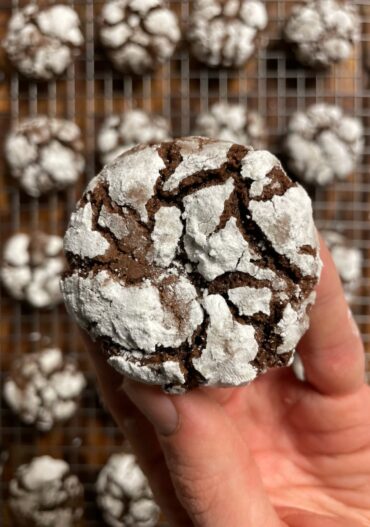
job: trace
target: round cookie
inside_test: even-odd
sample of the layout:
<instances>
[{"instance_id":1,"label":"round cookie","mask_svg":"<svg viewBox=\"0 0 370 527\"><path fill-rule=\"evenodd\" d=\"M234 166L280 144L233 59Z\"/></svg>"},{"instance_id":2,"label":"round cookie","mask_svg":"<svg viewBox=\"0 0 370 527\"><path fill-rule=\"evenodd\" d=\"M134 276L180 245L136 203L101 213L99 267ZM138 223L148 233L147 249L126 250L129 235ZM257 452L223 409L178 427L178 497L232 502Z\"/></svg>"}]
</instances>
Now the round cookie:
<instances>
[{"instance_id":1,"label":"round cookie","mask_svg":"<svg viewBox=\"0 0 370 527\"><path fill-rule=\"evenodd\" d=\"M109 0L102 8L99 33L101 42L114 66L123 73L131 73L139 75L152 71L159 65L167 61L171 58L180 39L181 35L177 16L167 7L167 3L163 0Z\"/></svg>"},{"instance_id":2,"label":"round cookie","mask_svg":"<svg viewBox=\"0 0 370 527\"><path fill-rule=\"evenodd\" d=\"M285 144L289 167L292 172L303 181L310 184L326 185L336 180L344 180L352 174L362 154L364 145L363 129L361 121L356 118L344 115L340 107L322 103L310 106L305 112L301 111L295 113L290 120L288 127L288 132Z\"/></svg>"},{"instance_id":3,"label":"round cookie","mask_svg":"<svg viewBox=\"0 0 370 527\"><path fill-rule=\"evenodd\" d=\"M42 116L34 118L24 119L19 125L15 126L7 138L5 146L5 153L12 177L17 180L22 189L31 196L36 197L53 190L61 190L75 183L84 171L85 161L82 154L83 144L79 127L74 123L70 121Z\"/></svg>"},{"instance_id":4,"label":"round cookie","mask_svg":"<svg viewBox=\"0 0 370 527\"><path fill-rule=\"evenodd\" d=\"M338 272L342 282L346 299L348 303L352 303L355 295L359 288L362 275L362 265L363 261L362 252L358 249L352 246L347 238L338 232L327 230L321 231L321 233L331 253Z\"/></svg>"},{"instance_id":5,"label":"round cookie","mask_svg":"<svg viewBox=\"0 0 370 527\"><path fill-rule=\"evenodd\" d=\"M258 151L232 143L193 137L150 146L141 145L123 154L91 181L71 218L64 242L69 268L63 278L61 287L68 310L80 325L100 343L109 363L123 374L140 381L163 386L167 391L178 392L198 385L219 386L235 386L248 383L271 367L290 364L296 345L308 326L308 311L315 298L314 290L321 267L310 199L303 188L289 179L277 158L266 151Z\"/></svg>"},{"instance_id":6,"label":"round cookie","mask_svg":"<svg viewBox=\"0 0 370 527\"><path fill-rule=\"evenodd\" d=\"M32 424L41 431L49 431L56 423L66 421L76 413L81 393L86 384L85 378L72 361L63 357L61 350L56 348L48 348L38 352L22 355L12 365L11 370L3 386L3 392L4 398L15 414L26 424Z\"/></svg>"},{"instance_id":7,"label":"round cookie","mask_svg":"<svg viewBox=\"0 0 370 527\"><path fill-rule=\"evenodd\" d=\"M129 526L142 527L153 527L157 525L160 512L159 508L154 501L152 493L147 480L144 474L138 464L134 455L126 453L119 453L111 456L99 474L96 486L98 504L102 511L104 520L108 526L117 527L125 527Z\"/></svg>"},{"instance_id":8,"label":"round cookie","mask_svg":"<svg viewBox=\"0 0 370 527\"><path fill-rule=\"evenodd\" d=\"M43 308L51 307L57 304L62 300L59 285L59 281L65 266L63 254L63 240L59 236L51 235L40 232L30 234L18 233L10 237L4 244L2 263L0 270L0 277L3 285L13 298L26 301L34 307Z\"/></svg>"},{"instance_id":9,"label":"round cookie","mask_svg":"<svg viewBox=\"0 0 370 527\"><path fill-rule=\"evenodd\" d=\"M292 45L298 60L308 66L325 68L350 57L354 46L360 36L360 20L357 7L353 3L342 0L309 0L308 2L293 7L292 13L286 24L284 32L287 42Z\"/></svg>"},{"instance_id":10,"label":"round cookie","mask_svg":"<svg viewBox=\"0 0 370 527\"><path fill-rule=\"evenodd\" d=\"M78 15L72 7L65 5L58 5L42 8L35 3L31 3L25 7L17 10L11 18L8 25L7 34L3 44L9 58L16 68L25 76L40 80L49 80L62 74L74 60L84 42L84 38L81 32L80 21Z\"/></svg>"},{"instance_id":11,"label":"round cookie","mask_svg":"<svg viewBox=\"0 0 370 527\"><path fill-rule=\"evenodd\" d=\"M31 463L19 466L9 486L9 504L13 519L17 527L72 527L78 525L83 514L83 488L77 477L71 473L69 465L63 460L53 458L47 455L33 458Z\"/></svg>"},{"instance_id":12,"label":"round cookie","mask_svg":"<svg viewBox=\"0 0 370 527\"><path fill-rule=\"evenodd\" d=\"M262 30L266 28L268 21L268 17L264 2L257 0L195 0L187 34L193 56L198 60L210 67L242 67L254 53L258 34Z\"/></svg>"},{"instance_id":13,"label":"round cookie","mask_svg":"<svg viewBox=\"0 0 370 527\"><path fill-rule=\"evenodd\" d=\"M171 130L170 123L163 117L159 115L150 114L141 110L138 109L125 112L121 115L112 115L105 120L99 132L97 143L101 162L104 165L112 161L117 157L134 146L141 143L156 143L161 142L169 138L171 134Z\"/></svg>"},{"instance_id":14,"label":"round cookie","mask_svg":"<svg viewBox=\"0 0 370 527\"><path fill-rule=\"evenodd\" d=\"M261 149L266 147L266 128L264 120L257 112L248 112L245 106L240 104L230 104L225 102L221 102L213 105L208 112L201 113L196 119L195 130L196 135L234 142L238 144L250 145L257 149Z\"/></svg>"}]
</instances>

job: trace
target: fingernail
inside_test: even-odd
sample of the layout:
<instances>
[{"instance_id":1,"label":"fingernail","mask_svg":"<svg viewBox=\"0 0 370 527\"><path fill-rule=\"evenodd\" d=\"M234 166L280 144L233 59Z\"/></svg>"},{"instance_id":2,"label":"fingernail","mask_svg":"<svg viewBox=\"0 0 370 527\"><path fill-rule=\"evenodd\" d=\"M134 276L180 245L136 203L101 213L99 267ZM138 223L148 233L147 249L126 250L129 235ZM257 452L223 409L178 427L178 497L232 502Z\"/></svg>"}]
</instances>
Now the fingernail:
<instances>
[{"instance_id":1,"label":"fingernail","mask_svg":"<svg viewBox=\"0 0 370 527\"><path fill-rule=\"evenodd\" d=\"M156 388L138 384L126 379L123 385L123 388L127 395L151 423L159 434L166 436L173 434L178 429L179 417L176 408L172 401L170 396L164 394Z\"/></svg>"}]
</instances>

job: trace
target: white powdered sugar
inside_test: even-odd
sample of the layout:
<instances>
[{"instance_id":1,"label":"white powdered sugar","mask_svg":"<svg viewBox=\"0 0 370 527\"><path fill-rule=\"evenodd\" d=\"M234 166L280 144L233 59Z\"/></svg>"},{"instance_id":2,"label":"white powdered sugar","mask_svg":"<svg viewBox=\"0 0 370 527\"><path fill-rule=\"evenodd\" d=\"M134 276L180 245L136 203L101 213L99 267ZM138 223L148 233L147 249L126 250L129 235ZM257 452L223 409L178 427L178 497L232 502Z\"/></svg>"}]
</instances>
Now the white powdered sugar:
<instances>
[{"instance_id":1,"label":"white powdered sugar","mask_svg":"<svg viewBox=\"0 0 370 527\"><path fill-rule=\"evenodd\" d=\"M155 225L151 237L153 241L154 255L154 262L162 267L168 267L173 260L183 231L183 225L180 217L182 212L176 207L163 207L155 214Z\"/></svg>"},{"instance_id":2,"label":"white powdered sugar","mask_svg":"<svg viewBox=\"0 0 370 527\"><path fill-rule=\"evenodd\" d=\"M154 187L159 175L159 171L165 168L164 162L158 153L156 147L146 146L129 151L124 157L106 168L106 178L109 184L109 194L113 201L119 205L131 207L137 211L144 222L148 219L146 204L154 193ZM123 177L117 179L116 172L118 166L119 170Z\"/></svg>"},{"instance_id":3,"label":"white powdered sugar","mask_svg":"<svg viewBox=\"0 0 370 527\"><path fill-rule=\"evenodd\" d=\"M138 464L134 455L127 453L119 453L111 456L99 474L96 485L97 497L98 504L102 511L103 517L106 524L112 527L121 527L125 526L140 527L153 527L157 525L160 512L159 508L155 502L147 480L144 474Z\"/></svg>"},{"instance_id":4,"label":"white powdered sugar","mask_svg":"<svg viewBox=\"0 0 370 527\"><path fill-rule=\"evenodd\" d=\"M4 383L3 390L4 399L13 411L25 424L32 424L41 431L49 431L55 423L67 420L76 412L79 397L86 383L83 374L79 371L74 363L64 358L60 349L54 348L48 348L36 353L27 354L22 356L13 363L10 374Z\"/></svg>"},{"instance_id":5,"label":"white powdered sugar","mask_svg":"<svg viewBox=\"0 0 370 527\"><path fill-rule=\"evenodd\" d=\"M167 142L162 145L140 146L125 153L110 164L90 183L71 220L65 240L70 268L62 282L62 291L69 312L103 347L108 356L108 363L125 376L146 383L159 385L168 392L180 393L196 385L229 386L248 383L272 365L291 365L295 345L308 326L308 310L314 299L312 292L321 270L318 239L313 221L311 202L304 189L287 177L278 159L267 151L256 151L221 141L192 137ZM265 354L268 345L269 359Z\"/></svg>"},{"instance_id":6,"label":"white powdered sugar","mask_svg":"<svg viewBox=\"0 0 370 527\"><path fill-rule=\"evenodd\" d=\"M272 298L272 293L271 289L265 287L259 288L244 286L242 287L237 287L228 291L228 296L232 303L237 306L240 315L251 316L258 313L263 313L270 316L270 305Z\"/></svg>"},{"instance_id":7,"label":"white powdered sugar","mask_svg":"<svg viewBox=\"0 0 370 527\"><path fill-rule=\"evenodd\" d=\"M0 271L0 277L3 285L11 296L18 300L25 300L34 307L43 308L51 307L61 301L61 295L59 287L59 281L66 265L62 254L63 242L62 238L41 233L35 233L30 235L23 233L19 233L12 236L4 245L2 263Z\"/></svg>"},{"instance_id":8,"label":"white powdered sugar","mask_svg":"<svg viewBox=\"0 0 370 527\"><path fill-rule=\"evenodd\" d=\"M110 244L102 234L93 229L92 218L93 220L93 211L90 203L86 203L83 207L74 212L71 217L71 225L66 234L64 240L64 250L79 256L81 258L92 258L98 256L103 256L109 248Z\"/></svg>"},{"instance_id":9,"label":"white powdered sugar","mask_svg":"<svg viewBox=\"0 0 370 527\"><path fill-rule=\"evenodd\" d=\"M77 477L71 474L69 465L65 461L47 456L41 456L32 459L30 463L22 465L18 468L9 486L9 504L13 519L17 525L34 525L60 527L72 527L81 519L83 512L82 504L83 494L83 488Z\"/></svg>"},{"instance_id":10,"label":"white powdered sugar","mask_svg":"<svg viewBox=\"0 0 370 527\"><path fill-rule=\"evenodd\" d=\"M16 11L9 21L7 34L4 43L4 47L10 59L20 72L26 76L42 80L49 80L63 73L72 62L84 42L84 38L81 32L80 21L77 13L72 7L65 5L55 5L43 8L39 7L35 2L23 8Z\"/></svg>"},{"instance_id":11,"label":"white powdered sugar","mask_svg":"<svg viewBox=\"0 0 370 527\"><path fill-rule=\"evenodd\" d=\"M141 0L110 0L105 3L101 12L99 33L101 42L106 49L108 55L114 66L119 70L125 73L132 73L140 75L152 70L158 65L170 59L174 52L181 35L178 20L175 14L166 7L166 3L162 0L151 1Z\"/></svg>"},{"instance_id":12,"label":"white powdered sugar","mask_svg":"<svg viewBox=\"0 0 370 527\"><path fill-rule=\"evenodd\" d=\"M87 326L93 324L94 328L92 332L94 336L108 336L117 344L128 350L142 350L146 353L154 353L157 346L170 347L177 347L191 337L196 328L203 321L203 312L196 298L197 296L194 286L184 276L174 280L171 293L181 315L181 320L177 319L171 309L171 305L167 307L160 297L158 288L149 282L145 282L139 286L127 287L111 279L107 271L101 271L95 275L83 278L75 274L65 279L62 284L62 289L68 305L82 325ZM78 289L79 297L75 298L75 289Z\"/></svg>"},{"instance_id":13,"label":"white powdered sugar","mask_svg":"<svg viewBox=\"0 0 370 527\"><path fill-rule=\"evenodd\" d=\"M263 2L255 0L244 0L237 2L230 0L223 2L219 0L195 0L187 37L191 46L191 51L197 59L211 67L240 67L244 65L254 52L256 39L259 32L267 27L268 19L267 12Z\"/></svg>"},{"instance_id":14,"label":"white powdered sugar","mask_svg":"<svg viewBox=\"0 0 370 527\"><path fill-rule=\"evenodd\" d=\"M322 235L330 251L342 282L346 298L349 303L353 302L356 292L358 292L362 276L362 270L363 258L361 250L351 245L348 239L339 232L326 230L321 232Z\"/></svg>"},{"instance_id":15,"label":"white powdered sugar","mask_svg":"<svg viewBox=\"0 0 370 527\"><path fill-rule=\"evenodd\" d=\"M76 182L85 168L85 161L82 155L83 146L81 138L81 131L75 123L60 119L51 119L45 116L37 117L23 120L19 125L14 127L6 140L5 149L5 154L11 173L25 192L34 197L38 197L42 194L54 190L62 190Z\"/></svg>"},{"instance_id":16,"label":"white powdered sugar","mask_svg":"<svg viewBox=\"0 0 370 527\"><path fill-rule=\"evenodd\" d=\"M310 199L302 187L297 186L288 189L283 196L275 196L269 201L251 201L249 206L252 214L253 219L266 235L278 253L287 257L292 264L298 267L304 276L317 275L320 269L320 266L315 255L313 254L302 252L302 246L314 250L318 243L316 230L312 218L312 208Z\"/></svg>"},{"instance_id":17,"label":"white powdered sugar","mask_svg":"<svg viewBox=\"0 0 370 527\"><path fill-rule=\"evenodd\" d=\"M238 104L232 104L225 102L221 102L213 105L208 112L201 113L196 119L195 130L196 135L208 137L225 141L230 141L242 145L250 145L257 149L264 148L266 141L266 129L264 119L256 112L248 111L244 105Z\"/></svg>"},{"instance_id":18,"label":"white powdered sugar","mask_svg":"<svg viewBox=\"0 0 370 527\"><path fill-rule=\"evenodd\" d=\"M178 187L180 183L192 174L202 170L210 170L219 168L223 164L227 162L227 155L232 145L230 142L204 141L198 138L185 138L177 141L182 159L179 165L163 186L164 191L173 191Z\"/></svg>"},{"instance_id":19,"label":"white powdered sugar","mask_svg":"<svg viewBox=\"0 0 370 527\"><path fill-rule=\"evenodd\" d=\"M150 114L142 110L136 109L125 112L121 115L113 115L105 119L101 127L98 135L97 144L101 161L103 165L107 164L126 151L140 143L159 143L169 138L171 134L170 127L170 123L163 117L159 115Z\"/></svg>"},{"instance_id":20,"label":"white powdered sugar","mask_svg":"<svg viewBox=\"0 0 370 527\"><path fill-rule=\"evenodd\" d=\"M349 58L360 35L360 20L357 7L352 2L336 0L310 0L303 4L293 7L292 13L285 26L285 37L288 42L294 44L297 57L302 63L312 67L326 67Z\"/></svg>"},{"instance_id":21,"label":"white powdered sugar","mask_svg":"<svg viewBox=\"0 0 370 527\"><path fill-rule=\"evenodd\" d=\"M289 165L292 171L305 182L323 185L330 183L336 179L343 180L352 174L362 154L364 145L363 128L360 120L344 115L341 108L321 103L309 107L306 112L297 112L290 120L286 142L286 150L289 157Z\"/></svg>"},{"instance_id":22,"label":"white powdered sugar","mask_svg":"<svg viewBox=\"0 0 370 527\"><path fill-rule=\"evenodd\" d=\"M186 380L179 363L175 360L165 360L160 363L151 362L145 362L146 355L141 353L124 352L122 355L113 355L108 359L108 363L117 371L130 378L141 381L148 384L159 385L163 386L166 390L172 393L182 393L181 386L185 384Z\"/></svg>"},{"instance_id":23,"label":"white powdered sugar","mask_svg":"<svg viewBox=\"0 0 370 527\"><path fill-rule=\"evenodd\" d=\"M204 299L204 307L210 318L210 322L207 331L207 344L200 357L192 360L195 367L204 377L209 385L233 386L249 382L257 376L257 370L250 364L257 355L259 347L255 337L255 330L253 326L241 324L235 321L223 297L219 295L210 295Z\"/></svg>"},{"instance_id":24,"label":"white powdered sugar","mask_svg":"<svg viewBox=\"0 0 370 527\"><path fill-rule=\"evenodd\" d=\"M310 306L314 304L316 297L316 293L312 292L306 300L300 305L298 309L295 309L288 303L285 308L281 319L277 325L277 332L282 338L282 344L278 347L277 352L282 354L290 352L295 349L302 336L308 328L309 324L309 320L307 316L307 311Z\"/></svg>"}]
</instances>

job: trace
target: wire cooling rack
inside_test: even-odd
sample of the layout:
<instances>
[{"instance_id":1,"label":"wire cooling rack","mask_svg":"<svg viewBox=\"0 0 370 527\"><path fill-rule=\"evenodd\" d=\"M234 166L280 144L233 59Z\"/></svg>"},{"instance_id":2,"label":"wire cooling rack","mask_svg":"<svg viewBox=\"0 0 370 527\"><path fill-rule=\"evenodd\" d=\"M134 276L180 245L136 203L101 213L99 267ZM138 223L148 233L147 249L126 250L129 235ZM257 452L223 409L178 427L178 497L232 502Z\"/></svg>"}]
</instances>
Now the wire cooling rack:
<instances>
[{"instance_id":1,"label":"wire cooling rack","mask_svg":"<svg viewBox=\"0 0 370 527\"><path fill-rule=\"evenodd\" d=\"M24 117L45 114L75 120L83 130L87 165L84 180L73 189L36 200L27 197L11 184L3 160L0 155L0 243L17 230L40 229L50 233L63 234L71 211L85 184L100 168L95 155L96 131L106 115L134 107L161 113L171 120L175 136L190 134L196 115L217 100L239 101L265 115L268 124L269 146L278 155L289 116L297 109L303 109L309 104L322 101L339 104L349 113L363 118L366 138L366 148L362 163L351 180L337 183L329 188L316 190L313 195L316 220L319 226L340 229L363 251L363 277L359 293L355 299L353 308L366 344L370 371L370 173L370 79L365 66L370 64L370 9L366 0L356 2L363 14L363 37L352 58L328 72L318 74L298 66L281 40L281 27L294 1L266 0L270 21L265 43L243 71L207 70L190 60L186 45L181 46L172 60L154 74L135 79L113 72L97 42L95 22L102 5L101 1L78 0L69 3L75 6L81 16L86 42L83 53L61 79L43 85L21 78L7 63L4 56L0 54L0 149L11 123ZM40 434L18 422L0 398L0 448L7 449L8 457L0 487L0 526L11 525L5 507L9 479L17 466L34 456L46 453L66 459L83 482L86 493L85 526L103 525L95 504L94 484L98 472L110 454L121 449L123 438L104 409L96 393L94 379L74 325L69 319L63 307L40 313L12 301L0 289L0 390L10 364L16 355L37 349L46 344L58 345L79 359L88 379L88 387L78 413L66 426L57 428L48 434ZM0 0L0 38L4 35L7 21L12 10L26 2ZM173 0L171 5L185 24L191 7L188 0Z\"/></svg>"}]
</instances>

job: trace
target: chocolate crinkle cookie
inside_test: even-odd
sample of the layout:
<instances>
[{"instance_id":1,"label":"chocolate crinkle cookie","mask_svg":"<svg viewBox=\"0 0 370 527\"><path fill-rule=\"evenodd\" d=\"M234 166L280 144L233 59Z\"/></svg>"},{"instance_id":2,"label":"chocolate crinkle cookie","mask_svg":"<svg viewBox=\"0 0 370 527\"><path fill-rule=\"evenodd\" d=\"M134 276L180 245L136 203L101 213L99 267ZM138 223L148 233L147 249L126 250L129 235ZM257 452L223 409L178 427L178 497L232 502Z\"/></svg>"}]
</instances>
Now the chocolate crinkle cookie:
<instances>
[{"instance_id":1,"label":"chocolate crinkle cookie","mask_svg":"<svg viewBox=\"0 0 370 527\"><path fill-rule=\"evenodd\" d=\"M208 112L200 113L196 120L195 131L196 135L204 136L221 140L234 142L238 144L250 145L257 149L266 148L266 128L264 120L257 112L251 111L249 112L245 106L240 104L230 104L225 102L221 102L213 105Z\"/></svg>"},{"instance_id":2,"label":"chocolate crinkle cookie","mask_svg":"<svg viewBox=\"0 0 370 527\"><path fill-rule=\"evenodd\" d=\"M53 190L61 190L75 183L83 172L85 167L85 161L82 154L83 144L79 127L71 121L40 116L35 118L25 119L19 125L15 126L7 138L5 146L5 153L12 177L16 180L24 191L31 196L36 197Z\"/></svg>"},{"instance_id":3,"label":"chocolate crinkle cookie","mask_svg":"<svg viewBox=\"0 0 370 527\"><path fill-rule=\"evenodd\" d=\"M156 526L159 518L160 511L157 505L154 501L152 493L147 480L144 474L138 464L134 455L126 453L119 453L111 456L99 474L96 486L97 494L97 502L102 511L106 524L112 527L152 527Z\"/></svg>"},{"instance_id":4,"label":"chocolate crinkle cookie","mask_svg":"<svg viewBox=\"0 0 370 527\"><path fill-rule=\"evenodd\" d=\"M293 44L297 58L304 64L313 67L327 68L333 64L347 59L351 55L354 46L360 36L360 20L357 7L353 3L342 0L310 0L303 4L293 7L292 13L285 26L285 37L289 44Z\"/></svg>"},{"instance_id":5,"label":"chocolate crinkle cookie","mask_svg":"<svg viewBox=\"0 0 370 527\"><path fill-rule=\"evenodd\" d=\"M132 73L140 75L151 71L171 58L180 39L181 34L177 16L167 7L167 3L163 0L109 0L103 7L100 19L100 39L113 65L120 71L126 73Z\"/></svg>"},{"instance_id":6,"label":"chocolate crinkle cookie","mask_svg":"<svg viewBox=\"0 0 370 527\"><path fill-rule=\"evenodd\" d=\"M64 461L46 455L34 458L29 464L20 465L9 485L9 505L16 527L71 527L80 525L80 520L83 514L83 488L77 476L72 474L69 465Z\"/></svg>"},{"instance_id":7,"label":"chocolate crinkle cookie","mask_svg":"<svg viewBox=\"0 0 370 527\"><path fill-rule=\"evenodd\" d=\"M64 358L61 350L56 348L48 348L37 352L23 355L13 363L9 374L3 385L4 398L10 407L19 418L27 424L32 424L41 431L49 431L56 423L66 421L76 412L81 393L86 384L84 376L78 369L75 363L69 359Z\"/></svg>"},{"instance_id":8,"label":"chocolate crinkle cookie","mask_svg":"<svg viewBox=\"0 0 370 527\"><path fill-rule=\"evenodd\" d=\"M9 238L4 244L2 261L0 272L2 284L14 299L27 301L32 307L44 308L51 307L61 302L61 295L59 285L60 278L65 266L65 261L63 255L63 240L58 236L46 234L42 232L35 232L31 234L18 233Z\"/></svg>"},{"instance_id":9,"label":"chocolate crinkle cookie","mask_svg":"<svg viewBox=\"0 0 370 527\"><path fill-rule=\"evenodd\" d=\"M40 80L49 80L62 74L73 61L84 42L84 38L81 32L79 17L75 10L66 5L58 5L42 8L34 2L21 9L16 10L9 23L6 37L3 44L9 58L14 65L23 75Z\"/></svg>"},{"instance_id":10,"label":"chocolate crinkle cookie","mask_svg":"<svg viewBox=\"0 0 370 527\"><path fill-rule=\"evenodd\" d=\"M70 267L62 281L62 289L67 308L81 326L100 343L109 363L120 372L136 380L160 385L173 393L199 385L218 386L234 386L248 383L271 367L289 365L296 345L308 326L308 311L315 298L314 290L321 269L316 232L312 217L311 201L303 188L289 179L277 158L267 151L261 151L227 142L191 137L150 146L141 145L123 154L91 181L71 218L64 245Z\"/></svg>"},{"instance_id":11,"label":"chocolate crinkle cookie","mask_svg":"<svg viewBox=\"0 0 370 527\"><path fill-rule=\"evenodd\" d=\"M344 115L342 109L336 106L323 103L310 106L306 111L295 112L288 125L288 132L285 145L289 161L289 167L294 174L307 183L322 185L328 184L336 180L343 180L350 176L354 171L363 151L364 143L362 122L358 119Z\"/></svg>"},{"instance_id":12,"label":"chocolate crinkle cookie","mask_svg":"<svg viewBox=\"0 0 370 527\"><path fill-rule=\"evenodd\" d=\"M164 117L154 114L150 114L142 110L137 109L128 111L120 115L112 115L105 120L99 132L97 144L100 156L101 162L104 165L112 161L121 154L140 143L158 143L170 138L171 132L170 124Z\"/></svg>"},{"instance_id":13,"label":"chocolate crinkle cookie","mask_svg":"<svg viewBox=\"0 0 370 527\"><path fill-rule=\"evenodd\" d=\"M329 230L324 230L321 233L330 251L342 282L346 299L349 303L353 303L354 297L356 293L359 289L362 276L362 268L363 258L361 250L353 246L349 240L342 234L338 232Z\"/></svg>"},{"instance_id":14,"label":"chocolate crinkle cookie","mask_svg":"<svg viewBox=\"0 0 370 527\"><path fill-rule=\"evenodd\" d=\"M192 53L196 59L210 67L242 67L252 55L255 50L257 36L261 30L266 28L268 21L268 17L264 2L257 0L195 0L187 34Z\"/></svg>"}]
</instances>

